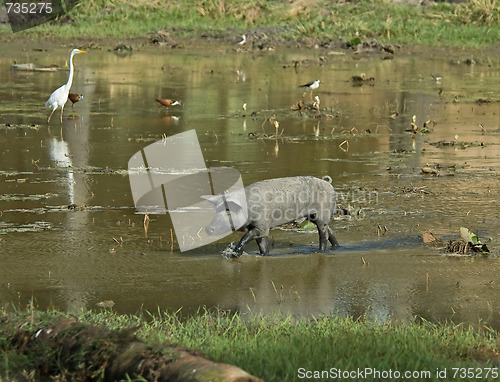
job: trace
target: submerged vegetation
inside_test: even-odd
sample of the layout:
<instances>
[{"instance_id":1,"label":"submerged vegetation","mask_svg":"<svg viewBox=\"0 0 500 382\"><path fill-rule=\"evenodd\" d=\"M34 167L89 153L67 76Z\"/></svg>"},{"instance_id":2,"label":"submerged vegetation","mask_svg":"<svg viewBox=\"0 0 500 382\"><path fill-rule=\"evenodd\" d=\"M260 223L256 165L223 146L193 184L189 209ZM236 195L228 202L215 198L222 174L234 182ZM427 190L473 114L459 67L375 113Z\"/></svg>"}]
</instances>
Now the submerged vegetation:
<instances>
[{"instance_id":1,"label":"submerged vegetation","mask_svg":"<svg viewBox=\"0 0 500 382\"><path fill-rule=\"evenodd\" d=\"M260 33L270 34L277 43L300 43L312 46L340 40L347 42L374 39L387 43L417 44L455 46L482 46L496 44L500 41L500 4L498 0L468 0L461 4L423 2L420 6L413 3L397 3L387 0L330 1L326 0L308 1L301 0L283 1L208 0L170 1L91 0L80 2L65 15L49 23L18 33L20 37L47 37L71 39L80 38L128 38L147 37L160 30L167 30L169 34L177 38L220 37L230 35ZM8 35L7 28L3 28L3 36Z\"/></svg>"},{"instance_id":2,"label":"submerged vegetation","mask_svg":"<svg viewBox=\"0 0 500 382\"><path fill-rule=\"evenodd\" d=\"M327 316L309 319L297 319L279 314L250 316L222 311L204 311L189 317L159 312L155 314L121 315L109 310L98 312L86 311L69 319L77 325L60 324L68 321L69 316L59 313L32 310L21 314L3 313L0 322L0 375L11 380L23 380L28 376L35 380L48 371L64 380L92 371L95 380L103 380L109 371L106 363L93 365L104 354L104 359L113 360L119 347L115 342L146 343L145 348L156 350L150 355L167 354L174 361L169 343L199 350L210 360L235 365L253 375L268 381L292 381L313 371L341 372L360 369L366 373L366 380L378 379L367 373L379 371L431 373L426 380L453 380L454 370L469 369L482 373L482 380L496 380L499 358L498 337L486 328L480 332L460 325L448 324L439 325L423 321L407 324L403 324ZM86 331L85 347L68 357L63 353L68 350L52 346L49 342L35 346L33 338L42 337L46 328L59 333L53 339L70 334L75 337L75 327ZM447 378L438 378L436 370L447 370ZM113 331L125 329L121 334ZM31 340L22 342L22 338Z\"/></svg>"}]
</instances>

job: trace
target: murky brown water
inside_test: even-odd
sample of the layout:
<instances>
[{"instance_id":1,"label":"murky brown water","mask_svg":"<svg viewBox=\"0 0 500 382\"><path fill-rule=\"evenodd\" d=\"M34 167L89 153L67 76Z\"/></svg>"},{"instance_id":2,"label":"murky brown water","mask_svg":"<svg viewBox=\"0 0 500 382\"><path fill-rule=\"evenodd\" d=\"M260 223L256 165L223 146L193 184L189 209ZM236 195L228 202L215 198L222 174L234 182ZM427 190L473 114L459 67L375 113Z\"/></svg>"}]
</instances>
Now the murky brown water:
<instances>
[{"instance_id":1,"label":"murky brown water","mask_svg":"<svg viewBox=\"0 0 500 382\"><path fill-rule=\"evenodd\" d=\"M68 102L62 127L57 110L49 126L45 123L50 110L42 107L51 92L66 81L67 72L31 73L11 71L11 63L64 64L71 48L47 46L47 51L3 45L0 63L0 306L24 307L33 296L40 308L52 306L67 310L96 307L97 302L112 300L118 312L164 309L194 311L200 306L216 306L248 312L281 310L304 316L333 312L337 314L411 320L416 314L430 320L451 320L500 328L500 263L496 257L451 258L423 245L419 237L427 228L444 239L458 238L459 227L466 226L486 240L494 255L500 252L500 203L500 52L475 54L477 65L466 65L470 52L429 50L411 54L398 53L392 61L375 56L334 55L323 51L278 51L264 54L239 52L227 47L178 50L144 48L124 57L97 48L75 58L76 73L72 91L85 96L73 109ZM236 260L226 260L219 255L228 243L239 240L241 233L235 233L217 244L182 253L170 241L171 220L167 215L153 216L146 236L142 216L135 211L126 169L129 158L143 147L162 138L195 128L208 166L232 166L240 171L245 184L268 178L299 175L331 176L341 197L339 203L362 209L361 217L338 218L332 224L342 248L334 252L317 253L317 234L283 230L272 230L272 257L247 256ZM317 77L323 82L315 94L320 96L323 118L289 110L303 95L298 86ZM280 124L280 139L249 139L248 132L274 134L274 127L266 119L274 115ZM413 114L420 129L426 120L435 121L427 135L407 133ZM353 86L350 77L362 73L375 77L374 86ZM184 105L166 110L154 102L157 97L180 99ZM316 59L323 54L328 61L295 66L293 60ZM422 175L422 166L438 167L439 176ZM431 145L442 140L458 142L453 146ZM258 249L253 242L246 250L255 255ZM430 76L433 72L444 76L439 83ZM492 103L476 104L478 98L491 99ZM389 231L378 235L378 226Z\"/></svg>"}]
</instances>

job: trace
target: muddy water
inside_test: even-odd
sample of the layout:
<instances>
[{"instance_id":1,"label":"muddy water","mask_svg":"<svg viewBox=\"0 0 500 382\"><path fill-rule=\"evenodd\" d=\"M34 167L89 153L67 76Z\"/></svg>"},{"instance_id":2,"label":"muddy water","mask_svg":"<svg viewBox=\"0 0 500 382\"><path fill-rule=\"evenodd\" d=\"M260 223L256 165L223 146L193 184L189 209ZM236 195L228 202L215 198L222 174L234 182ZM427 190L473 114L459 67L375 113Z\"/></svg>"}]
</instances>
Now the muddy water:
<instances>
[{"instance_id":1,"label":"muddy water","mask_svg":"<svg viewBox=\"0 0 500 382\"><path fill-rule=\"evenodd\" d=\"M64 65L71 48L48 46L42 51L3 45L0 68L0 306L24 307L33 298L39 308L51 306L69 311L96 307L101 301L112 301L117 312L164 309L193 312L201 306L254 312L279 310L303 316L331 313L386 319L411 320L417 315L433 321L449 320L500 327L500 263L495 255L500 252L500 155L500 53L433 50L397 54L392 60L377 56L356 56L309 50L262 53L238 52L228 46L177 50L146 48L122 56L101 48L75 57L76 70L72 91L85 96L73 109L68 101L61 125L58 110L49 125L46 121L49 111L42 106L52 91L66 81L68 71L27 73L10 70L12 62ZM221 252L230 242L240 240L237 232L215 244L181 253L176 242L171 242L172 223L168 215L151 215L147 233L131 196L127 168L128 159L140 149L162 138L195 128L208 167L230 166L240 170L244 184L268 178L300 175L331 176L339 194L339 204L352 210L351 216L337 217L332 224L342 248L318 254L316 233L289 229L272 230L272 257L259 258L254 242L246 248L250 255L236 260L222 259ZM493 254L486 257L446 257L439 250L422 245L421 234L428 229L445 240L458 239L460 226L466 226L486 241ZM297 86L317 78L323 82L314 94L320 97L321 113L289 110L304 94ZM181 99L183 106L166 109L154 102L156 97ZM375 78L373 85L354 86L350 77L362 73ZM429 133L410 133L413 114L419 131L429 119ZM267 119L273 116L279 122L278 139L275 128ZM430 167L435 174L422 174L422 167ZM444 76L439 82L431 77L431 72ZM464 62L473 57L475 65ZM480 98L491 102L476 104Z\"/></svg>"}]
</instances>

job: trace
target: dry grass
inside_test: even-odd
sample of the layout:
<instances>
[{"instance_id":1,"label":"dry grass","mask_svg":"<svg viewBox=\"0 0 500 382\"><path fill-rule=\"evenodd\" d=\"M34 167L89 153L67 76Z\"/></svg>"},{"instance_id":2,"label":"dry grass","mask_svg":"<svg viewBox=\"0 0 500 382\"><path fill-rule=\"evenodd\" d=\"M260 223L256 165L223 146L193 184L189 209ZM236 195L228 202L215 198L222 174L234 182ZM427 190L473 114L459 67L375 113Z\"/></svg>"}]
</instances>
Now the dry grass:
<instances>
[{"instance_id":1,"label":"dry grass","mask_svg":"<svg viewBox=\"0 0 500 382\"><path fill-rule=\"evenodd\" d=\"M243 3L231 1L219 0L201 0L196 9L201 16L213 19L219 19L227 17L232 17L238 20L245 20L250 25L255 25L258 20L263 16L263 8L259 2L243 2Z\"/></svg>"},{"instance_id":2,"label":"dry grass","mask_svg":"<svg viewBox=\"0 0 500 382\"><path fill-rule=\"evenodd\" d=\"M455 13L459 20L467 24L477 24L491 26L500 23L500 2L497 0L468 0L467 2L457 7Z\"/></svg>"}]
</instances>

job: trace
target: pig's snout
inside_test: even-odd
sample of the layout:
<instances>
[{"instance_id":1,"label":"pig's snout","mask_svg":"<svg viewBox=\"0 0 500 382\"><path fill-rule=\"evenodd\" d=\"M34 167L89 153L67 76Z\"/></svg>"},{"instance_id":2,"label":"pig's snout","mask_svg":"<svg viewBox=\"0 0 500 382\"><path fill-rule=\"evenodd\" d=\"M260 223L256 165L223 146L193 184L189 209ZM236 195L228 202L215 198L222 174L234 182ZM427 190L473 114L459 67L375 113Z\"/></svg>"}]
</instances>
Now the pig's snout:
<instances>
[{"instance_id":1,"label":"pig's snout","mask_svg":"<svg viewBox=\"0 0 500 382\"><path fill-rule=\"evenodd\" d=\"M226 214L222 213L217 213L211 223L205 227L205 232L209 235L226 235L232 232L232 228L229 219Z\"/></svg>"}]
</instances>

